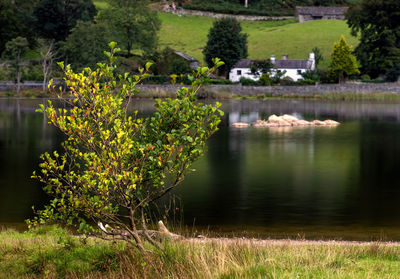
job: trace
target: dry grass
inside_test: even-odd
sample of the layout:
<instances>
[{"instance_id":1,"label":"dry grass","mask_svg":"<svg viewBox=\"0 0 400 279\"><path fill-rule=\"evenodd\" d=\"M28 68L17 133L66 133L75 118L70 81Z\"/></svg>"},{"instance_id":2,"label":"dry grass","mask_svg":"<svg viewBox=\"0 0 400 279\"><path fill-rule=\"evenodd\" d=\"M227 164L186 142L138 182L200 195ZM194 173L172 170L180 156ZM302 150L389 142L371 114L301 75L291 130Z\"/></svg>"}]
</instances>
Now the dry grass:
<instances>
[{"instance_id":1,"label":"dry grass","mask_svg":"<svg viewBox=\"0 0 400 279\"><path fill-rule=\"evenodd\" d=\"M369 243L362 245L351 243L332 243L328 245L321 243L296 242L284 241L216 240L212 241L204 240L169 242L164 243L165 252L155 250L144 257L135 250L122 243L113 243L95 239L84 240L55 227L46 227L37 231L22 233L8 231L0 233L0 278L183 278L330 278L400 278L400 246L386 246L379 243Z\"/></svg>"}]
</instances>

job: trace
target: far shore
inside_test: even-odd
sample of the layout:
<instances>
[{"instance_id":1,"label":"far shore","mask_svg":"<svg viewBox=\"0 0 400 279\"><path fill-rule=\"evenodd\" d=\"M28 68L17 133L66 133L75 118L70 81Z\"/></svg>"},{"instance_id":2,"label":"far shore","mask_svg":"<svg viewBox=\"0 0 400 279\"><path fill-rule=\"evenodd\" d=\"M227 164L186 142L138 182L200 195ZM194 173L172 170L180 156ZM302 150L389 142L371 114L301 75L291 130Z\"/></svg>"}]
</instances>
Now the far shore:
<instances>
[{"instance_id":1,"label":"far shore","mask_svg":"<svg viewBox=\"0 0 400 279\"><path fill-rule=\"evenodd\" d=\"M361 100L370 101L395 101L400 100L400 83L390 83L386 88L384 83L370 87L363 85L358 86L353 84L339 85L334 84L314 86L252 86L230 85L209 85L203 86L197 94L199 99L212 99L221 100L225 99L270 100L289 99L332 100L355 101ZM134 98L144 99L173 98L176 96L176 91L180 88L189 85L175 85L168 84L164 85L138 85L139 93L134 96ZM0 98L50 98L57 97L49 92L44 92L38 88L22 89L18 96L13 90L0 91Z\"/></svg>"}]
</instances>

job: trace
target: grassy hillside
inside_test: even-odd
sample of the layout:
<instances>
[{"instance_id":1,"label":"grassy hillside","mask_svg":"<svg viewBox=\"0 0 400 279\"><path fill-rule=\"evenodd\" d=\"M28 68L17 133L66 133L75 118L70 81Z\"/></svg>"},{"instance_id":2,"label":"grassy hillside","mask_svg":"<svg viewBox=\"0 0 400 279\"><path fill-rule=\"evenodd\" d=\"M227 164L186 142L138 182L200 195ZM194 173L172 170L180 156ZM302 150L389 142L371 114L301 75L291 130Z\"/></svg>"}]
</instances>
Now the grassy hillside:
<instances>
[{"instance_id":1,"label":"grassy hillside","mask_svg":"<svg viewBox=\"0 0 400 279\"><path fill-rule=\"evenodd\" d=\"M326 68L329 62L329 55L333 48L333 43L339 40L341 35L345 36L349 44L356 46L359 41L350 35L350 30L344 21L330 20L311 21L303 23L298 23L294 20L287 20L277 22L255 21L241 21L243 31L249 34L248 42L249 54L249 58L254 59L264 59L269 58L273 53L278 59L284 54L288 54L291 59L306 59L313 46L321 49L324 59L319 68ZM163 23L159 35L161 48L168 46L176 50L182 51L196 58L203 62L202 50L206 43L208 31L215 19L207 17L193 16L179 16L168 13L159 13L159 17ZM107 2L101 1L94 1L98 9L106 8Z\"/></svg>"},{"instance_id":2,"label":"grassy hillside","mask_svg":"<svg viewBox=\"0 0 400 279\"><path fill-rule=\"evenodd\" d=\"M313 21L302 23L295 23L293 19L279 22L249 21L242 21L243 31L249 34L248 42L249 52L249 58L254 59L264 59L269 58L273 53L278 59L284 54L288 54L291 59L306 59L309 53L313 47L319 47L323 53L324 59L322 62L321 68L327 67L329 60L329 55L333 48L333 43L339 40L341 35L345 36L349 44L356 46L358 40L350 35L350 30L344 21L332 20L327 20ZM178 16L166 13L159 13L159 16L162 21L162 27L159 35L161 47L169 46L171 48L185 52L195 57L201 61L203 60L202 50L206 43L208 31L215 19L206 17L190 16Z\"/></svg>"}]
</instances>

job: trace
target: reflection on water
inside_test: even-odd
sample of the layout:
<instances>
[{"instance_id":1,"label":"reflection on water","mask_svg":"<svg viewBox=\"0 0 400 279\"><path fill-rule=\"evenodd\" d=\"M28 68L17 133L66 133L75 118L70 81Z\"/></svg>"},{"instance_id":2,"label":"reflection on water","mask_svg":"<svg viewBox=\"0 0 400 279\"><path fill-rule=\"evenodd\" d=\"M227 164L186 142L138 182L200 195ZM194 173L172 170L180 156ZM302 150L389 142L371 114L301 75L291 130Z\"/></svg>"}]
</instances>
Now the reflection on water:
<instances>
[{"instance_id":1,"label":"reflection on water","mask_svg":"<svg viewBox=\"0 0 400 279\"><path fill-rule=\"evenodd\" d=\"M208 153L194 165L198 172L192 174L173 192L182 199L184 219L186 224L228 233L232 231L236 234L244 233L275 237L296 236L316 238L330 237L354 239L371 239L384 238L400 240L400 149L400 103L334 102L273 100L275 101L229 101L222 103L225 114L220 131L210 139ZM41 114L33 112L41 100L12 100L2 99L0 103L0 224L20 223L31 215L31 204L40 206L46 198L41 191L41 186L28 178L37 166L39 154L59 147L62 137L56 130L47 125ZM249 122L266 118L272 114L292 114L308 120L329 118L343 123L337 127L298 127L233 129L229 123L240 121ZM143 114L151 113L153 101L143 100L132 103L132 109L137 109Z\"/></svg>"}]
</instances>

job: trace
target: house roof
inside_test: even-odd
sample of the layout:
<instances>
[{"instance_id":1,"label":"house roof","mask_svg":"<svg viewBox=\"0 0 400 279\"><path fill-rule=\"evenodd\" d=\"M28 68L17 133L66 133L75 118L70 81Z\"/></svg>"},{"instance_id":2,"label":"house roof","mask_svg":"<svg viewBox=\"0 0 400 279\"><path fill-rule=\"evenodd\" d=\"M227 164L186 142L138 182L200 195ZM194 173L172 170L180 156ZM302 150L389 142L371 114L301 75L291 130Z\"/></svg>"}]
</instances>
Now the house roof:
<instances>
[{"instance_id":1,"label":"house roof","mask_svg":"<svg viewBox=\"0 0 400 279\"><path fill-rule=\"evenodd\" d=\"M251 64L255 61L248 59L244 59L240 60L235 64L233 68L250 68Z\"/></svg>"},{"instance_id":2,"label":"house roof","mask_svg":"<svg viewBox=\"0 0 400 279\"><path fill-rule=\"evenodd\" d=\"M191 62L198 62L198 60L197 59L182 52L176 51L174 51L174 53Z\"/></svg>"},{"instance_id":3,"label":"house roof","mask_svg":"<svg viewBox=\"0 0 400 279\"><path fill-rule=\"evenodd\" d=\"M347 11L348 7L296 7L296 13L299 14L303 15L305 14L315 16L334 15L342 15Z\"/></svg>"},{"instance_id":4,"label":"house roof","mask_svg":"<svg viewBox=\"0 0 400 279\"><path fill-rule=\"evenodd\" d=\"M279 69L310 69L311 65L308 60L297 60L283 59L281 60L276 60L274 64L274 68ZM243 59L241 60L240 60L235 64L233 68L250 68L254 60L247 59Z\"/></svg>"},{"instance_id":5,"label":"house roof","mask_svg":"<svg viewBox=\"0 0 400 279\"><path fill-rule=\"evenodd\" d=\"M276 69L306 69L310 68L310 66L308 62L308 60L291 60L288 59L284 60L276 60L274 64Z\"/></svg>"}]
</instances>

